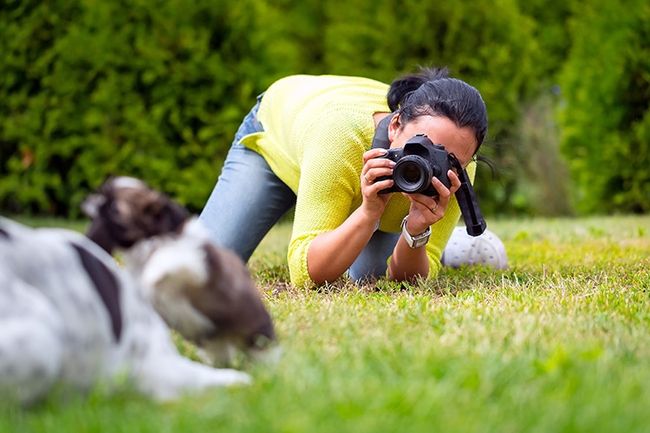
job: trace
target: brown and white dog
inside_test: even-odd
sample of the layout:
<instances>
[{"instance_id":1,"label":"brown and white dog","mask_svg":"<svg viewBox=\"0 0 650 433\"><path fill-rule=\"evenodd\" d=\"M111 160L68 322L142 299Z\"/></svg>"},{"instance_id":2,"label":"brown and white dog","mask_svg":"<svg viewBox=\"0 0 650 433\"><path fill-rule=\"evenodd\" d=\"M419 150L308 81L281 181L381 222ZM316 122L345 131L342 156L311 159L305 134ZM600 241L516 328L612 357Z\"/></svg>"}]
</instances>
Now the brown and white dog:
<instances>
[{"instance_id":1,"label":"brown and white dog","mask_svg":"<svg viewBox=\"0 0 650 433\"><path fill-rule=\"evenodd\" d=\"M32 229L0 216L0 398L27 404L44 397L55 384L65 389L86 390L99 383L109 384L118 379L121 383L124 378L142 393L160 399L171 399L188 392L219 386L248 383L250 379L246 373L230 369L218 369L189 360L178 353L167 326L145 298L138 282L97 245L79 233L60 229Z\"/></svg>"},{"instance_id":2,"label":"brown and white dog","mask_svg":"<svg viewBox=\"0 0 650 433\"><path fill-rule=\"evenodd\" d=\"M142 181L128 177L116 177L109 180L84 202L83 209L93 219L86 235L108 252L121 251L125 266L139 282L147 298L169 326L197 345L214 365L227 365L239 351L256 356L267 349L275 339L272 321L251 278L245 265L234 253L219 247L213 243L197 218L191 217L186 210L163 194L150 188Z\"/></svg>"}]
</instances>

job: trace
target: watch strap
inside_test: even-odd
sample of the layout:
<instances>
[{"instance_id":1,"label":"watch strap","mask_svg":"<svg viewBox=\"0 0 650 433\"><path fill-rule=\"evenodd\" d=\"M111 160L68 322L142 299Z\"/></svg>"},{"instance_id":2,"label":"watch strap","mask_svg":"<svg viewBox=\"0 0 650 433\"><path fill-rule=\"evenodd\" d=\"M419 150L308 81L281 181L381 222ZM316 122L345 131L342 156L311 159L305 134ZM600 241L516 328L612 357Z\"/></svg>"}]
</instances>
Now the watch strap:
<instances>
[{"instance_id":1,"label":"watch strap","mask_svg":"<svg viewBox=\"0 0 650 433\"><path fill-rule=\"evenodd\" d=\"M402 235L406 242L409 247L414 249L426 245L430 237L431 230L429 226L423 233L413 236L409 233L406 227L408 216L407 216L402 220L401 227L402 231Z\"/></svg>"}]
</instances>

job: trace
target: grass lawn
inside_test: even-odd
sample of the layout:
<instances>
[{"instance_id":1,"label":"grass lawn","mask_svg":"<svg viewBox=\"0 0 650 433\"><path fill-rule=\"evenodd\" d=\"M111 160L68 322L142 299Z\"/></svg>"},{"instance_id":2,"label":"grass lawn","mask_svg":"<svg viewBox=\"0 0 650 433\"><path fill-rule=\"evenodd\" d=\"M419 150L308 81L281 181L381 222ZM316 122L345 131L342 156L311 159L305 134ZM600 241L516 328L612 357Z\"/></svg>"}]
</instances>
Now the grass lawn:
<instances>
[{"instance_id":1,"label":"grass lawn","mask_svg":"<svg viewBox=\"0 0 650 433\"><path fill-rule=\"evenodd\" d=\"M255 380L249 388L221 389L168 404L156 404L125 389L110 395L98 390L85 397L53 398L30 410L3 408L0 412L0 431L5 432L302 432L575 432L650 432L650 216L578 219L491 220L490 228L502 237L509 254L510 270L497 272L483 269L444 270L436 280L404 288L384 281L374 286L359 287L342 283L311 292L288 286L284 254L290 229L287 225L274 228L249 263L274 317L284 353L278 365L247 365Z\"/></svg>"}]
</instances>

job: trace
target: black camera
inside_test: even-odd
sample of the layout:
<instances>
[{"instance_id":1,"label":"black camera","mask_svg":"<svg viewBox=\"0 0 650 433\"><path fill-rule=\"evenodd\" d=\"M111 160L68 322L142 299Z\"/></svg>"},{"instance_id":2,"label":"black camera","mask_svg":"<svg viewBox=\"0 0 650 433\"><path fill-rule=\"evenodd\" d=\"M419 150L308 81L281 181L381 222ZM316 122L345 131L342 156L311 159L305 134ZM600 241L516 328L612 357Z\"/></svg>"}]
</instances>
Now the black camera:
<instances>
[{"instance_id":1,"label":"black camera","mask_svg":"<svg viewBox=\"0 0 650 433\"><path fill-rule=\"evenodd\" d=\"M403 148L388 148L386 154L380 157L389 159L395 162L392 176L385 176L375 179L379 181L392 178L394 182L393 186L382 191L379 193L402 192L411 194L418 193L434 197L439 195L432 183L433 176L437 178L448 188L452 185L447 175L449 169L454 169L459 178L461 185L455 194L465 222L468 234L475 236L482 234L486 228L486 223L482 216L475 194L466 172L453 153L448 153L442 145L432 143L426 135L418 134L407 141ZM378 140L373 143L373 147L385 147L387 143L377 146Z\"/></svg>"},{"instance_id":2,"label":"black camera","mask_svg":"<svg viewBox=\"0 0 650 433\"><path fill-rule=\"evenodd\" d=\"M418 193L434 197L439 195L431 183L434 176L439 179L448 189L452 184L447 176L448 170L452 168L448 153L442 145L434 144L423 134L417 134L406 143L403 148L396 148L388 149L386 154L380 158L386 158L395 162L392 176L379 177L376 181L393 178L394 182L392 187L381 191L381 193L397 192Z\"/></svg>"}]
</instances>

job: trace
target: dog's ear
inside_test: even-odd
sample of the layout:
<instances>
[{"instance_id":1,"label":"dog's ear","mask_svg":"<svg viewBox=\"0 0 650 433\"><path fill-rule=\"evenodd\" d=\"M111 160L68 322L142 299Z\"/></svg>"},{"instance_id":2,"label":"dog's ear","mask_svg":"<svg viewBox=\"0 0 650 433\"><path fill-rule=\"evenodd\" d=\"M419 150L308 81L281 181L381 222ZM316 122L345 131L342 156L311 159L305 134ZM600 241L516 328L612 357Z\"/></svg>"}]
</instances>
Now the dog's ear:
<instances>
[{"instance_id":1,"label":"dog's ear","mask_svg":"<svg viewBox=\"0 0 650 433\"><path fill-rule=\"evenodd\" d=\"M96 192L92 193L82 202L81 207L82 212L91 220L89 225L86 230L86 236L110 254L111 254L116 247L120 245L120 240L116 239L115 233L120 232L113 229L114 224L105 217L107 208L111 206L112 195L111 178L108 178L97 190Z\"/></svg>"},{"instance_id":2,"label":"dog's ear","mask_svg":"<svg viewBox=\"0 0 650 433\"><path fill-rule=\"evenodd\" d=\"M81 210L86 216L93 220L98 217L100 213L100 209L109 199L113 197L115 186L114 188L115 177L109 176L96 191L88 195L85 200L81 204Z\"/></svg>"},{"instance_id":3,"label":"dog's ear","mask_svg":"<svg viewBox=\"0 0 650 433\"><path fill-rule=\"evenodd\" d=\"M82 212L88 217L92 219L96 218L99 214L99 209L106 201L106 197L100 194L95 193L91 194L82 202L81 207Z\"/></svg>"}]
</instances>

